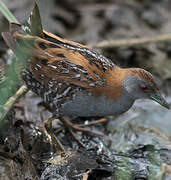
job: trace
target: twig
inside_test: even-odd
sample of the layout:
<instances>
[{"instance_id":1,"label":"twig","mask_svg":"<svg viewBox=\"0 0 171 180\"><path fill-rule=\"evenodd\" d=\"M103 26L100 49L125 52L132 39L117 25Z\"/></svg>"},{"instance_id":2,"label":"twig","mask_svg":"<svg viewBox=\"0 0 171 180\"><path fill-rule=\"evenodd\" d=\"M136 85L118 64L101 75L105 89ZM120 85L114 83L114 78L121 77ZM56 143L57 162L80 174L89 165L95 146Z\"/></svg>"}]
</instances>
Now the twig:
<instances>
[{"instance_id":1,"label":"twig","mask_svg":"<svg viewBox=\"0 0 171 180\"><path fill-rule=\"evenodd\" d=\"M120 47L128 46L139 45L148 43L152 43L165 42L171 41L171 34L163 34L155 37L136 38L128 39L118 40L114 40L104 41L94 44L95 45L90 45L90 47L95 48L103 48Z\"/></svg>"},{"instance_id":2,"label":"twig","mask_svg":"<svg viewBox=\"0 0 171 180\"><path fill-rule=\"evenodd\" d=\"M16 102L20 99L20 97L27 93L28 92L28 88L24 85L22 86L21 86L17 92L11 97L9 98L7 102L3 105L3 111L0 117L2 121L8 113Z\"/></svg>"}]
</instances>

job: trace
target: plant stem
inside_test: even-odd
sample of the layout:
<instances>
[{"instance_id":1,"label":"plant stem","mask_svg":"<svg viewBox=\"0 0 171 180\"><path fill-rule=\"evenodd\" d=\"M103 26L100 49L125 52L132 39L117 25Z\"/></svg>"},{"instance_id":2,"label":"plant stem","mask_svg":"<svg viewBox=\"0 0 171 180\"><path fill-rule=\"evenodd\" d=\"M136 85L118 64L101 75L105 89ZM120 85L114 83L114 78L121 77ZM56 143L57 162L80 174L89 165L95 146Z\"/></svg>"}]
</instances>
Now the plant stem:
<instances>
[{"instance_id":1,"label":"plant stem","mask_svg":"<svg viewBox=\"0 0 171 180\"><path fill-rule=\"evenodd\" d=\"M2 1L2 0L0 2L0 10L1 12L9 22L12 22L19 23L17 19L15 17L9 10L6 6Z\"/></svg>"},{"instance_id":2,"label":"plant stem","mask_svg":"<svg viewBox=\"0 0 171 180\"><path fill-rule=\"evenodd\" d=\"M5 124L5 118L8 113L14 105L19 98L25 94L28 90L26 86L21 86L18 91L17 91L20 81L16 75L14 74L14 70L15 58L13 58L12 63L8 68L6 71L7 80L1 84L0 85L0 94L1 98L0 109L0 130L2 129L4 124ZM1 12L9 22L12 22L19 23L19 22L6 6L2 1L3 0L0 0L0 10ZM15 83L10 83L13 82ZM13 87L10 87L11 86Z\"/></svg>"}]
</instances>

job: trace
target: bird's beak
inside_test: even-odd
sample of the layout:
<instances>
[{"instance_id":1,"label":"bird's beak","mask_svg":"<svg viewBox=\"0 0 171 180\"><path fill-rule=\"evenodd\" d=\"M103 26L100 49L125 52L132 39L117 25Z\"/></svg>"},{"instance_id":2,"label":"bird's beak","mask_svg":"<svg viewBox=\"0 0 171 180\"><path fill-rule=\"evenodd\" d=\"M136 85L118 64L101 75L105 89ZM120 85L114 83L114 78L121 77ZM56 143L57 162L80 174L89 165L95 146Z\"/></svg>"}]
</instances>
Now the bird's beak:
<instances>
[{"instance_id":1,"label":"bird's beak","mask_svg":"<svg viewBox=\"0 0 171 180\"><path fill-rule=\"evenodd\" d=\"M158 91L156 92L150 96L150 98L158 103L168 109L170 109L169 105L166 101L162 96L160 92Z\"/></svg>"}]
</instances>

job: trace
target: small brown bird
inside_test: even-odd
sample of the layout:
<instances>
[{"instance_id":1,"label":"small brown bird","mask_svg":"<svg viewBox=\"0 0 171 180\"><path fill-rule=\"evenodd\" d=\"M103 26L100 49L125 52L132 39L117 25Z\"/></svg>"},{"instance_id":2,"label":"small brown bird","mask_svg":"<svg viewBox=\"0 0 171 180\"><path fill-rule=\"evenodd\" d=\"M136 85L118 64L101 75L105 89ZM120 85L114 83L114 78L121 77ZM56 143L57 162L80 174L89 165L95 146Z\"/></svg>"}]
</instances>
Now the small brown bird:
<instances>
[{"instance_id":1,"label":"small brown bird","mask_svg":"<svg viewBox=\"0 0 171 180\"><path fill-rule=\"evenodd\" d=\"M21 25L13 23L10 26L10 32L4 33L3 34L4 39L9 47L15 52L15 47L30 57L28 68L23 72L22 76L27 86L38 95L42 97L44 101L48 106L53 114L53 118L58 118L70 129L89 131L73 124L64 117L69 117L73 118L82 116L86 117L95 116L106 116L120 114L125 112L132 106L136 99L151 99L163 106L169 109L169 105L161 95L152 74L141 68L122 68L116 65L110 60L98 53L81 44L71 41L63 39L51 33L44 31L42 32L41 37L27 34L23 32ZM52 118L49 122L50 127L51 125Z\"/></svg>"}]
</instances>

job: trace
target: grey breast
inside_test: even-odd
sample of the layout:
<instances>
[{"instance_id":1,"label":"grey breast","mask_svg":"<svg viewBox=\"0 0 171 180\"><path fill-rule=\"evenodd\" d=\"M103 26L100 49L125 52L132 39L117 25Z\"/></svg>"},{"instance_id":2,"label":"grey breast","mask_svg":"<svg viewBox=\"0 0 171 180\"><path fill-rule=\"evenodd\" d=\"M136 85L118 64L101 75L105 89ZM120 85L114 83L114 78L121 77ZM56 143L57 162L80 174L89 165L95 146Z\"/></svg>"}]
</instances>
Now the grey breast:
<instances>
[{"instance_id":1,"label":"grey breast","mask_svg":"<svg viewBox=\"0 0 171 180\"><path fill-rule=\"evenodd\" d=\"M60 109L60 115L65 116L72 116L76 117L81 116L85 117L94 116L106 116L118 114L122 113L126 111L131 107L134 102L135 101L129 98L129 97L125 95L121 97L118 101L115 101L106 97L107 96L93 97L91 93L79 92L81 91L77 92L73 98L65 103L64 103Z\"/></svg>"}]
</instances>

